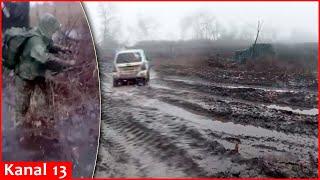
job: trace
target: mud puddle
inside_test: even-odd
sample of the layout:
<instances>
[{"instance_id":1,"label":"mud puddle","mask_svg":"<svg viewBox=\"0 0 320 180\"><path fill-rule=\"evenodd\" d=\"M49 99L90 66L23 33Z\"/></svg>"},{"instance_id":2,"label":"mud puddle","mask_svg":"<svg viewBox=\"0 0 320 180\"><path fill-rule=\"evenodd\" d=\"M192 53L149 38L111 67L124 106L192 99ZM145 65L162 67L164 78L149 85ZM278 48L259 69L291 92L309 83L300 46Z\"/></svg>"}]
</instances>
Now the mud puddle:
<instances>
[{"instance_id":1,"label":"mud puddle","mask_svg":"<svg viewBox=\"0 0 320 180\"><path fill-rule=\"evenodd\" d=\"M317 138L311 139L307 136L286 135L287 134L258 127L249 125L244 126L244 125L232 123L233 122L222 122L211 119L198 115L189 112L179 107L168 104L155 99L149 99L140 104L142 106L146 106L156 108L161 112L169 114L173 116L182 118L186 120L194 126L201 129L207 128L213 131L222 132L233 135L238 136L248 136L261 138L261 137L277 139L293 143L298 142L296 143L303 144L303 143L310 144L315 144Z\"/></svg>"},{"instance_id":2,"label":"mud puddle","mask_svg":"<svg viewBox=\"0 0 320 180\"><path fill-rule=\"evenodd\" d=\"M291 107L287 106L271 105L269 105L265 107L272 109L281 110L282 110L291 112L304 115L308 115L313 116L318 115L318 110L317 108L309 109L295 109Z\"/></svg>"},{"instance_id":3,"label":"mud puddle","mask_svg":"<svg viewBox=\"0 0 320 180\"><path fill-rule=\"evenodd\" d=\"M265 91L277 92L281 92L283 93L288 92L290 93L299 92L302 90L296 90L284 88L265 87L248 85L236 84L232 84L216 83L205 81L201 79L192 79L194 80L188 79L181 79L181 77L173 76L171 78L171 76L167 78L163 78L163 80L168 81L172 81L181 82L192 85L211 85L224 88L235 89L253 89Z\"/></svg>"},{"instance_id":4,"label":"mud puddle","mask_svg":"<svg viewBox=\"0 0 320 180\"><path fill-rule=\"evenodd\" d=\"M254 87L248 86L242 89L243 85L235 84L225 84L213 82L207 83L209 82L201 83L202 79L199 83L194 80L184 80L184 77L181 79L176 80L176 78L168 80L168 78L160 79L167 83L168 86L179 89L183 89L192 90L205 93L228 98L232 98L244 100L259 103L272 104L276 104L284 106L292 106L310 108L317 108L317 93L312 91L298 90L293 90L281 89L259 86L261 87Z\"/></svg>"}]
</instances>

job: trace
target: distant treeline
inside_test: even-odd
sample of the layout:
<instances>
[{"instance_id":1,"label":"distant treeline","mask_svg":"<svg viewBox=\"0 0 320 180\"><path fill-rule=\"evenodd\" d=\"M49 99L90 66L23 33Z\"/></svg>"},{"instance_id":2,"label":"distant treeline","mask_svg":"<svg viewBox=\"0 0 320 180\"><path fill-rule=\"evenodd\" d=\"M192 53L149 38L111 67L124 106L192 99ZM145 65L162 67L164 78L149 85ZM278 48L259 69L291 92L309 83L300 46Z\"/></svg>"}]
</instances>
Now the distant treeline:
<instances>
[{"instance_id":1,"label":"distant treeline","mask_svg":"<svg viewBox=\"0 0 320 180\"><path fill-rule=\"evenodd\" d=\"M251 45L249 41L237 40L232 41L232 44L230 41L218 40L213 41L211 40L187 40L183 41L143 41L139 42L131 48L140 48L145 50L151 57L172 58L176 56L190 56L188 55L197 56L209 56L217 54L228 54L236 50L246 48Z\"/></svg>"},{"instance_id":2,"label":"distant treeline","mask_svg":"<svg viewBox=\"0 0 320 180\"><path fill-rule=\"evenodd\" d=\"M165 58L174 60L175 58L186 57L200 57L198 58L217 56L224 58L227 60L232 60L236 50L248 48L253 43L248 41L238 40L229 41L219 40L212 41L210 40L190 40L186 41L142 41L129 48L139 48L144 49L149 57L154 58ZM278 43L272 44L276 53L275 60L279 61L283 61L296 64L313 70L317 70L318 51L318 47L317 43L310 43L288 44L282 44Z\"/></svg>"},{"instance_id":3,"label":"distant treeline","mask_svg":"<svg viewBox=\"0 0 320 180\"><path fill-rule=\"evenodd\" d=\"M309 69L313 70L317 70L318 64L318 44L316 43L300 43L296 44L276 44L274 45L277 55L277 59L293 63L296 63L301 65Z\"/></svg>"}]
</instances>

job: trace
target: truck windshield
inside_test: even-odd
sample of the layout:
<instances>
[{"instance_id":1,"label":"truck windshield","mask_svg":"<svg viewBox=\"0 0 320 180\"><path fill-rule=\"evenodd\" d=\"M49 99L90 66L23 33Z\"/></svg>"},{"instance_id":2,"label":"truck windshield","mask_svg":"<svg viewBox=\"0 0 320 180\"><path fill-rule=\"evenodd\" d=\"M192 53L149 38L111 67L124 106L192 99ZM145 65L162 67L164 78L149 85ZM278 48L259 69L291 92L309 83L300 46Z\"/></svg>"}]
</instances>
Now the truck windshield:
<instances>
[{"instance_id":1,"label":"truck windshield","mask_svg":"<svg viewBox=\"0 0 320 180\"><path fill-rule=\"evenodd\" d=\"M128 63L137 62L141 62L141 57L140 53L136 52L131 52L133 53L124 53L118 54L116 61L116 63Z\"/></svg>"}]
</instances>

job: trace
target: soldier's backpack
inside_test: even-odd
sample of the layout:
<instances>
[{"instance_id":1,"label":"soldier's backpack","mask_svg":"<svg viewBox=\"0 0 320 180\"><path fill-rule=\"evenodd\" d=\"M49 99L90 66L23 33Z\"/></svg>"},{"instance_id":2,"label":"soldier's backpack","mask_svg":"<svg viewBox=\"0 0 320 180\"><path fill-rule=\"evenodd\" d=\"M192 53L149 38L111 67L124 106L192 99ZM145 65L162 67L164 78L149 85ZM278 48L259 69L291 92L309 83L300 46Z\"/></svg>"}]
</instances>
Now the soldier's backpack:
<instances>
[{"instance_id":1,"label":"soldier's backpack","mask_svg":"<svg viewBox=\"0 0 320 180\"><path fill-rule=\"evenodd\" d=\"M30 30L23 28L11 28L7 30L6 30L4 34L3 40L2 53L2 57L3 65L9 69L14 69L17 64L19 63L20 59L20 57L27 42L31 37L36 36L36 34Z\"/></svg>"}]
</instances>

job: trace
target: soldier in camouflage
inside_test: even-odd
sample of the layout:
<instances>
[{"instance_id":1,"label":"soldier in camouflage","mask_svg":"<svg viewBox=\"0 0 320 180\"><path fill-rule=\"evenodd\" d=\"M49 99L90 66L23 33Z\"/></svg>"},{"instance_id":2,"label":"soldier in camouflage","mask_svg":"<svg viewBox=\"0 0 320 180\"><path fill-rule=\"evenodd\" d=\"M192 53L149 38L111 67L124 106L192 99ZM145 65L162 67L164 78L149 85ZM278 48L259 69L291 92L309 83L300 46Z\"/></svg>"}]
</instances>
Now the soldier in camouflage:
<instances>
[{"instance_id":1,"label":"soldier in camouflage","mask_svg":"<svg viewBox=\"0 0 320 180\"><path fill-rule=\"evenodd\" d=\"M32 30L34 34L26 43L21 54L19 63L15 66L14 71L16 75L15 78L15 119L16 125L28 124L26 121L26 114L30 108L31 96L37 96L40 94L35 94L34 92L36 88L39 88L42 92L44 96L44 101L45 105L40 107L37 103L35 110L44 111L42 110L49 111L49 107L50 99L49 89L46 84L46 74L49 72L53 72L57 73L62 71L65 68L70 66L74 64L74 60L70 61L63 61L50 52L57 50L58 47L54 46L52 38L53 34L60 29L60 24L54 16L50 14L44 14L41 18L39 23L37 27ZM52 120L52 117L47 117L46 121Z\"/></svg>"}]
</instances>

